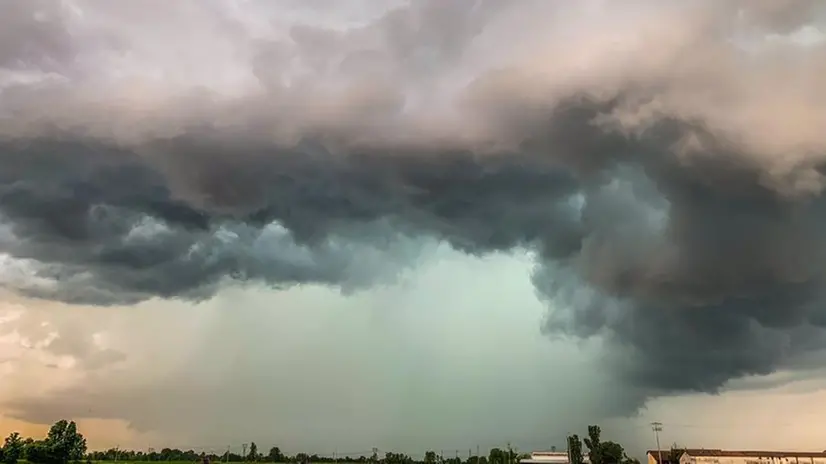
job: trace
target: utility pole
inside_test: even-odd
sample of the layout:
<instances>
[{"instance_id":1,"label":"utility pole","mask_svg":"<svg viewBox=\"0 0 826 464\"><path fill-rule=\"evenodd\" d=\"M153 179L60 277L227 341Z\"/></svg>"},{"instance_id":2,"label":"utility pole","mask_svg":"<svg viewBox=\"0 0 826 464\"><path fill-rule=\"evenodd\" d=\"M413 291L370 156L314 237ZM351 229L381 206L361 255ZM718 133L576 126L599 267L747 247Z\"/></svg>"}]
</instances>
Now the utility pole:
<instances>
[{"instance_id":1,"label":"utility pole","mask_svg":"<svg viewBox=\"0 0 826 464\"><path fill-rule=\"evenodd\" d=\"M246 455L247 443L243 443L242 446L242 460L244 460L246 459Z\"/></svg>"},{"instance_id":2,"label":"utility pole","mask_svg":"<svg viewBox=\"0 0 826 464\"><path fill-rule=\"evenodd\" d=\"M662 430L662 422L652 422L651 424L655 437L657 447L659 464L663 464L659 438L659 434Z\"/></svg>"},{"instance_id":3,"label":"utility pole","mask_svg":"<svg viewBox=\"0 0 826 464\"><path fill-rule=\"evenodd\" d=\"M481 460L479 445L476 445L476 449L477 463L480 463L480 458Z\"/></svg>"},{"instance_id":4,"label":"utility pole","mask_svg":"<svg viewBox=\"0 0 826 464\"><path fill-rule=\"evenodd\" d=\"M228 444L225 458L225 462L227 463L229 462L230 450L231 448Z\"/></svg>"}]
</instances>

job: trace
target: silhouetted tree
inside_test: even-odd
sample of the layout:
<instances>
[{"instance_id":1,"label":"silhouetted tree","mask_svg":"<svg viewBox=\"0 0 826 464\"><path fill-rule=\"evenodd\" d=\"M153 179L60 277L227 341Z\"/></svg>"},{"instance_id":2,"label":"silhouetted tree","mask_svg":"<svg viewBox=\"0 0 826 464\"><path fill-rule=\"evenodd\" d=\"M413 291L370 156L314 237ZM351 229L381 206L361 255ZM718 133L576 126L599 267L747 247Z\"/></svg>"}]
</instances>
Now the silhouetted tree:
<instances>
[{"instance_id":1,"label":"silhouetted tree","mask_svg":"<svg viewBox=\"0 0 826 464\"><path fill-rule=\"evenodd\" d=\"M684 448L680 446L676 443L672 444L672 445L667 457L668 461L673 464L675 463L679 463L681 457L684 452Z\"/></svg>"},{"instance_id":2,"label":"silhouetted tree","mask_svg":"<svg viewBox=\"0 0 826 464\"><path fill-rule=\"evenodd\" d=\"M507 464L508 456L507 452L499 448L492 448L489 453L488 462L491 464Z\"/></svg>"},{"instance_id":3,"label":"silhouetted tree","mask_svg":"<svg viewBox=\"0 0 826 464\"><path fill-rule=\"evenodd\" d=\"M383 460L382 460L384 464L413 464L413 459L403 453L399 453L387 452Z\"/></svg>"},{"instance_id":4,"label":"silhouetted tree","mask_svg":"<svg viewBox=\"0 0 826 464\"><path fill-rule=\"evenodd\" d=\"M567 438L568 444L568 451L570 464L583 464L582 443L577 433L572 435Z\"/></svg>"},{"instance_id":5,"label":"silhouetted tree","mask_svg":"<svg viewBox=\"0 0 826 464\"><path fill-rule=\"evenodd\" d=\"M623 447L617 443L612 441L606 441L600 443L600 457L602 460L603 464L622 464L625 462L626 458L625 452Z\"/></svg>"},{"instance_id":6,"label":"silhouetted tree","mask_svg":"<svg viewBox=\"0 0 826 464\"><path fill-rule=\"evenodd\" d=\"M272 462L283 462L284 460L284 456L281 451L279 447L272 447L269 452L268 456L268 460Z\"/></svg>"},{"instance_id":7,"label":"silhouetted tree","mask_svg":"<svg viewBox=\"0 0 826 464\"><path fill-rule=\"evenodd\" d=\"M599 426L595 425L588 425L588 437L583 440L589 451L588 456L591 464L603 464L602 448L601 443L601 430Z\"/></svg>"},{"instance_id":8,"label":"silhouetted tree","mask_svg":"<svg viewBox=\"0 0 826 464\"><path fill-rule=\"evenodd\" d=\"M50 429L45 441L56 460L65 463L69 461L78 461L82 459L87 449L86 441L82 434L77 431L77 427L74 421L61 420L54 424Z\"/></svg>"},{"instance_id":9,"label":"silhouetted tree","mask_svg":"<svg viewBox=\"0 0 826 464\"><path fill-rule=\"evenodd\" d=\"M3 449L3 462L9 464L14 464L23 457L24 445L23 440L18 432L14 432L5 438Z\"/></svg>"}]
</instances>

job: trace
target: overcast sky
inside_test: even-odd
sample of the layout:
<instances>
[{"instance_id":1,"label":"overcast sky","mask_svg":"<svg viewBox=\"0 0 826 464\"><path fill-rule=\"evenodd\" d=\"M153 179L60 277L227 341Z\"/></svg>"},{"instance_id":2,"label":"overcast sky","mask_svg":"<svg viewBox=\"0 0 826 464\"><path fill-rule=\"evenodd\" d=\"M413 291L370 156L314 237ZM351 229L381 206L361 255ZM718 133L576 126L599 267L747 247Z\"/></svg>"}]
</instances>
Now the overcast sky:
<instances>
[{"instance_id":1,"label":"overcast sky","mask_svg":"<svg viewBox=\"0 0 826 464\"><path fill-rule=\"evenodd\" d=\"M603 418L615 394L611 379L600 374L595 347L571 341L553 341L539 333L545 307L534 295L530 282L531 262L524 256L499 255L479 260L441 249L399 284L347 297L316 285L281 292L259 288L225 291L203 304L153 301L130 307L75 307L9 297L2 311L3 379L0 399L23 414L2 416L2 429L42 432L42 425L63 416L78 419L93 448L116 446L141 448L171 446L218 451L255 440L261 446L278 445L287 451L316 450L320 453L369 451L373 446L420 455L426 448L460 450L501 446L509 442L524 450L563 446L566 432L580 431L590 422L602 423L606 433L638 452L655 446L648 422L658 420L666 423L661 442L710 447L769 447L819 449L816 404L826 404L822 381L808 378L784 385L712 395L691 395L655 400L637 418ZM125 359L101 367L78 362L97 350L114 350ZM46 343L57 334L75 343Z\"/></svg>"},{"instance_id":2,"label":"overcast sky","mask_svg":"<svg viewBox=\"0 0 826 464\"><path fill-rule=\"evenodd\" d=\"M154 301L134 307L74 307L10 297L2 310L3 381L0 399L23 413L2 416L3 431L43 432L42 424L63 416L78 419L93 448L116 446L141 448L171 446L218 451L254 440L262 447L277 445L290 452L316 449L320 453L368 451L374 446L420 454L427 448L454 450L512 444L526 450L563 446L566 432L582 430L590 421L602 424L606 432L637 452L655 446L648 422L658 420L666 423L661 442L710 447L820 449L817 404L826 404L823 382L813 378L784 385L712 395L691 395L655 400L637 418L602 418L615 393L611 380L600 374L595 359L599 352L586 344L548 339L539 330L546 307L534 296L530 282L531 262L523 256L499 255L477 260L442 249L400 284L348 297L315 285L282 292L264 289L228 290L202 305ZM85 366L76 361L101 348L115 350L126 359L103 367ZM76 340L76 345L46 344L52 333Z\"/></svg>"},{"instance_id":3,"label":"overcast sky","mask_svg":"<svg viewBox=\"0 0 826 464\"><path fill-rule=\"evenodd\" d=\"M512 444L525 451L564 445L565 435L595 423L635 454L654 446L650 421L664 422L661 443L699 447L822 449L813 405L826 405L826 376L820 367L826 344L826 176L826 93L819 77L826 71L823 5L815 1L519 1L144 0L7 0L0 6L0 432L37 433L60 418L77 420L92 447L175 447L218 452L250 442L294 452L368 454L372 447L421 455L427 448L450 452Z\"/></svg>"}]
</instances>

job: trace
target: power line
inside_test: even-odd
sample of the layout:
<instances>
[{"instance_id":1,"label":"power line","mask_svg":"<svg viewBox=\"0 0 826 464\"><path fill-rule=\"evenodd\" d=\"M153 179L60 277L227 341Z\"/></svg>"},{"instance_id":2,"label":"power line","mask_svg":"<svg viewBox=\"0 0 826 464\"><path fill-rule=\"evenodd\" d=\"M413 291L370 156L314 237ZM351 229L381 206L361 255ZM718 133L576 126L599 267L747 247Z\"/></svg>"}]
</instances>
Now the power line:
<instances>
[{"instance_id":1,"label":"power line","mask_svg":"<svg viewBox=\"0 0 826 464\"><path fill-rule=\"evenodd\" d=\"M779 428L797 426L801 425L798 423L791 422L785 423L776 423L756 424L752 422L747 424L733 423L722 423L718 422L706 424L694 423L684 423L658 422L664 427L682 429L724 430L762 430L768 428ZM636 427L650 429L653 423L637 423L617 424L617 427Z\"/></svg>"}]
</instances>

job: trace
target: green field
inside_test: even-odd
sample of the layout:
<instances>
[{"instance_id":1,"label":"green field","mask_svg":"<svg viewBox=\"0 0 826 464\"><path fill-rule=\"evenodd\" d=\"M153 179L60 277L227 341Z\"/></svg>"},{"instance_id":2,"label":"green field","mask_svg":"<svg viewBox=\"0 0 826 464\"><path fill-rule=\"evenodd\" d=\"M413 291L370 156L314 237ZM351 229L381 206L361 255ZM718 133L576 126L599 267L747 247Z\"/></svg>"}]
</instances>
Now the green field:
<instances>
[{"instance_id":1,"label":"green field","mask_svg":"<svg viewBox=\"0 0 826 464\"><path fill-rule=\"evenodd\" d=\"M115 460L97 461L94 460L81 462L89 462L93 464L147 464L151 463L160 464L199 464L201 463L200 459L196 461L184 460L175 460L171 461L159 460L146 460L142 461L128 460L121 460L113 461ZM228 464L251 464L250 461L236 461L230 460ZM227 462L223 460L212 460L210 464L223 464ZM269 461L263 462L263 461L256 464L296 464L294 463L273 463ZM332 464L328 462L322 463L312 462L312 461L308 464ZM26 463L26 461L17 461L20 463Z\"/></svg>"}]
</instances>

